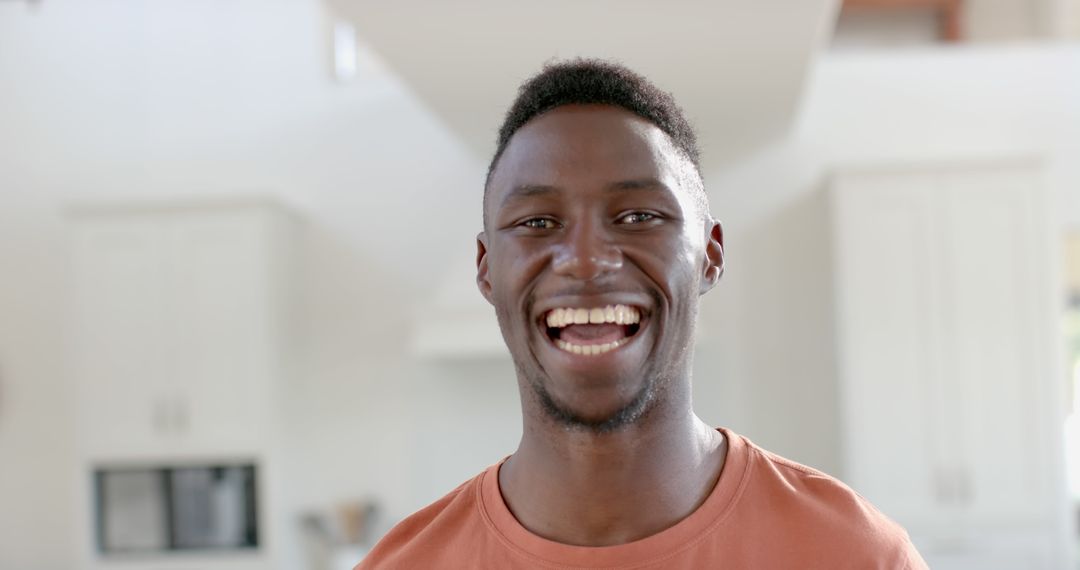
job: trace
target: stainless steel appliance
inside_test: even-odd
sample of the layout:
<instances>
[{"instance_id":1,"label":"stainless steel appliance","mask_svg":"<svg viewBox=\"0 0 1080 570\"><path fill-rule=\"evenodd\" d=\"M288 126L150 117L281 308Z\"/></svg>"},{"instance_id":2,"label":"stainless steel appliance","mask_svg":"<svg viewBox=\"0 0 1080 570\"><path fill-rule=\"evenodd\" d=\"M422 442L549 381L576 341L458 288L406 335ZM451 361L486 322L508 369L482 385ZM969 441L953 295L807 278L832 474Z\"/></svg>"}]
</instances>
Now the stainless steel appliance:
<instances>
[{"instance_id":1,"label":"stainless steel appliance","mask_svg":"<svg viewBox=\"0 0 1080 570\"><path fill-rule=\"evenodd\" d=\"M104 554L167 552L185 550L231 550L256 548L259 544L256 481L256 466L252 464L210 464L204 465L105 466L95 469L96 508L99 550Z\"/></svg>"}]
</instances>

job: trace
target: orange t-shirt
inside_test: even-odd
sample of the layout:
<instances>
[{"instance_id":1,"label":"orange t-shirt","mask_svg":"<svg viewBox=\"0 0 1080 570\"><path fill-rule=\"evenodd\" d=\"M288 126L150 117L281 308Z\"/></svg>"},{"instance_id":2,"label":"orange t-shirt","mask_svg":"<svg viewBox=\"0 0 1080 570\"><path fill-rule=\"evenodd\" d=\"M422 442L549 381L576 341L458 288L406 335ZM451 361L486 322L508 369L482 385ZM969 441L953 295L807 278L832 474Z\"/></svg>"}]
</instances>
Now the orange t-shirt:
<instances>
[{"instance_id":1,"label":"orange t-shirt","mask_svg":"<svg viewBox=\"0 0 1080 570\"><path fill-rule=\"evenodd\" d=\"M394 527L355 569L381 569L536 568L559 569L590 568L621 569L798 569L919 570L928 568L902 528L837 479L765 451L743 437L721 427L728 443L726 462L714 490L696 511L670 528L640 540L616 546L589 547L560 544L535 535L519 524L507 507L498 488L498 463Z\"/></svg>"}]
</instances>

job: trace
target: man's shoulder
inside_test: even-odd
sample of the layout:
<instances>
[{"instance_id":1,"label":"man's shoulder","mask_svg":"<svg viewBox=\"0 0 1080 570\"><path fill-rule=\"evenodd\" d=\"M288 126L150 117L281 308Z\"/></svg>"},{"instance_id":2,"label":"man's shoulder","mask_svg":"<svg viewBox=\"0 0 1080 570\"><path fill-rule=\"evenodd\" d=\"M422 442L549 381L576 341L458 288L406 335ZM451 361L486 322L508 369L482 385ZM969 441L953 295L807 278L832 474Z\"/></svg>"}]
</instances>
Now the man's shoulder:
<instances>
[{"instance_id":1,"label":"man's shoulder","mask_svg":"<svg viewBox=\"0 0 1080 570\"><path fill-rule=\"evenodd\" d=\"M482 524L477 503L478 483L484 472L466 481L436 501L417 511L397 524L383 537L354 570L363 570L371 568L405 568L438 560L441 549L456 542L463 533L475 533L478 524Z\"/></svg>"},{"instance_id":2,"label":"man's shoulder","mask_svg":"<svg viewBox=\"0 0 1080 570\"><path fill-rule=\"evenodd\" d=\"M770 526L784 528L794 536L804 537L808 544L826 545L835 541L836 547L851 551L850 555L857 556L861 553L878 558L883 554L895 561L897 568L921 568L923 563L911 543L907 532L860 494L838 479L823 472L750 444L748 451L753 464L752 479L742 499L745 507L755 509L766 503Z\"/></svg>"},{"instance_id":3,"label":"man's shoulder","mask_svg":"<svg viewBox=\"0 0 1080 570\"><path fill-rule=\"evenodd\" d=\"M816 469L755 446L751 445L749 450L754 466L754 482L761 492L770 495L783 512L784 508L809 508L820 517L836 516L836 522L882 525L886 530L902 529L861 495L839 479Z\"/></svg>"}]
</instances>

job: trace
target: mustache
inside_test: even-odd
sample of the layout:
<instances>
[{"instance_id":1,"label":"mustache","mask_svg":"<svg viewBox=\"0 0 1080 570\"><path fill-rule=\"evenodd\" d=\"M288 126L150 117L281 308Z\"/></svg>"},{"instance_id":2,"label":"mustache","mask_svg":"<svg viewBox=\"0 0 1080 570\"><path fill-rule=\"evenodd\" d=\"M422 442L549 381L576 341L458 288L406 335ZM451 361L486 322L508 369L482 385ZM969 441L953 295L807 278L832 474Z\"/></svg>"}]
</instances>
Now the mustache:
<instances>
[{"instance_id":1,"label":"mustache","mask_svg":"<svg viewBox=\"0 0 1080 570\"><path fill-rule=\"evenodd\" d=\"M626 287L621 287L615 283L583 283L579 284L566 285L551 291L546 291L541 294L533 295L537 298L544 297L562 297L595 296L602 296L611 294L635 292L637 290L632 290Z\"/></svg>"}]
</instances>

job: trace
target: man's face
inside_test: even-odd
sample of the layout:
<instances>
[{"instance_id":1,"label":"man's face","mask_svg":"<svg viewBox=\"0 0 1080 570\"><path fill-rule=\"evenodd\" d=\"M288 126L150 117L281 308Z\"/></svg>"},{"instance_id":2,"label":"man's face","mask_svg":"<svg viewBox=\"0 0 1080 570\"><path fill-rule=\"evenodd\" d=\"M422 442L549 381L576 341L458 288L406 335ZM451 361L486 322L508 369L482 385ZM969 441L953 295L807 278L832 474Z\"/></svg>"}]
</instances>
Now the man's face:
<instances>
[{"instance_id":1,"label":"man's face","mask_svg":"<svg viewBox=\"0 0 1080 570\"><path fill-rule=\"evenodd\" d=\"M617 106L564 106L537 117L516 132L499 161L488 188L485 232L478 237L478 285L496 310L500 326L521 377L547 414L566 424L606 431L637 420L664 398L674 380L687 378L698 298L717 281L722 270L721 228L702 211L691 184L698 180L695 169L658 127Z\"/></svg>"}]
</instances>

